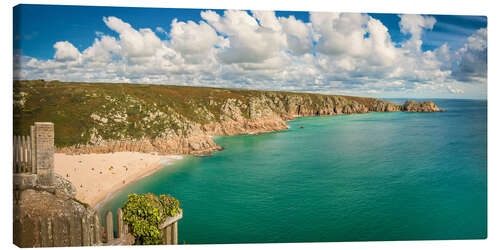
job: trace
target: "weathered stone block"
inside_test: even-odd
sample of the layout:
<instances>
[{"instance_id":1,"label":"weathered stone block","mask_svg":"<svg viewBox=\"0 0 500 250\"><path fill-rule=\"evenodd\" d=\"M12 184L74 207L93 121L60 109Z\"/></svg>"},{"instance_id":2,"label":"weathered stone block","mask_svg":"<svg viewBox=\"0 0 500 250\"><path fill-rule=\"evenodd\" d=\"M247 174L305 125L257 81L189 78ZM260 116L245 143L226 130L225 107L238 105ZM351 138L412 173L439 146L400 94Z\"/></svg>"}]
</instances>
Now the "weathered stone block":
<instances>
[{"instance_id":1,"label":"weathered stone block","mask_svg":"<svg viewBox=\"0 0 500 250\"><path fill-rule=\"evenodd\" d=\"M39 185L44 186L53 186L55 181L54 172L54 124L49 122L36 122L35 125L35 159L38 177Z\"/></svg>"},{"instance_id":2,"label":"weathered stone block","mask_svg":"<svg viewBox=\"0 0 500 250\"><path fill-rule=\"evenodd\" d=\"M29 173L17 173L13 175L13 179L14 189L17 190L29 188L31 188L35 186L37 182L37 175Z\"/></svg>"},{"instance_id":3,"label":"weathered stone block","mask_svg":"<svg viewBox=\"0 0 500 250\"><path fill-rule=\"evenodd\" d=\"M96 245L100 244L102 239L101 236L101 232L100 219L98 213L94 214L93 222L94 226L93 228L94 232L93 231L94 239L94 244Z\"/></svg>"},{"instance_id":4,"label":"weathered stone block","mask_svg":"<svg viewBox=\"0 0 500 250\"><path fill-rule=\"evenodd\" d=\"M118 208L116 215L116 219L117 231L118 238L120 238L124 236L125 235L124 230L123 212L121 208Z\"/></svg>"},{"instance_id":5,"label":"weathered stone block","mask_svg":"<svg viewBox=\"0 0 500 250\"><path fill-rule=\"evenodd\" d=\"M112 212L108 210L105 215L105 219L106 241L107 243L111 242L114 238L113 223L113 217Z\"/></svg>"}]
</instances>

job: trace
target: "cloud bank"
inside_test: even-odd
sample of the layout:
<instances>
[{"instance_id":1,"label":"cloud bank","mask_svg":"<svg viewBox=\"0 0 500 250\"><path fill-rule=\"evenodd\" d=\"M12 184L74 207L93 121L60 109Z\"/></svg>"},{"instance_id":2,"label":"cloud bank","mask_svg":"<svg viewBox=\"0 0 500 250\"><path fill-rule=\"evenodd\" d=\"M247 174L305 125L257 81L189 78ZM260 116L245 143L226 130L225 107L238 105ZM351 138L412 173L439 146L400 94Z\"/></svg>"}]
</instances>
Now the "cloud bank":
<instances>
[{"instance_id":1,"label":"cloud bank","mask_svg":"<svg viewBox=\"0 0 500 250\"><path fill-rule=\"evenodd\" d=\"M55 53L53 59L43 60L21 55L15 55L14 76L19 79L55 79L64 81L128 82L222 87L349 94L374 95L381 93L396 93L437 92L459 95L480 85L485 89L487 72L487 29L478 29L459 50L452 51L446 43L432 51L422 51L422 35L425 30L432 30L436 22L433 17L417 15L400 15L399 26L401 33L410 37L398 45L393 42L386 26L380 21L366 14L340 13L310 13L310 22L306 23L293 17L277 17L273 11L244 11L226 10L222 16L212 11L201 11L202 20L198 22L173 20L170 27L138 28L117 17L103 17L103 23L117 36L109 36L98 32L92 45L80 52L70 41L60 41L54 44ZM159 34L166 34L167 39L161 40Z\"/></svg>"}]
</instances>

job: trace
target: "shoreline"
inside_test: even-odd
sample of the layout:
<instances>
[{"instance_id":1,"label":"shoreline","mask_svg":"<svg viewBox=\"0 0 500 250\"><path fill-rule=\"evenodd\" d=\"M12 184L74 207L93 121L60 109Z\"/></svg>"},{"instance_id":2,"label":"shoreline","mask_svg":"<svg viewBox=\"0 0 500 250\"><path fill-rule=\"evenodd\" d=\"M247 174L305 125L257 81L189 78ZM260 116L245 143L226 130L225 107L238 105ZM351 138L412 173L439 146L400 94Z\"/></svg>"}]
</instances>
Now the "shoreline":
<instances>
[{"instance_id":1,"label":"shoreline","mask_svg":"<svg viewBox=\"0 0 500 250\"><path fill-rule=\"evenodd\" d=\"M104 196L106 197L99 199L95 199L98 200L92 207L96 210L106 202L110 200L117 192L125 188L129 185L135 182L152 174L166 166L165 164L159 163L152 168L142 176L136 176L136 178L130 180L129 182L122 185L117 185Z\"/></svg>"},{"instance_id":2,"label":"shoreline","mask_svg":"<svg viewBox=\"0 0 500 250\"><path fill-rule=\"evenodd\" d=\"M143 153L126 151L128 152L121 152L97 154L94 153L90 154L70 155L62 153L55 153L54 158L55 172L72 183L76 189L76 194L75 198L88 204L91 208L96 208L111 197L118 191L130 184L145 177L150 175L164 167L170 165L183 158L183 156L177 155L159 155L155 153Z\"/></svg>"},{"instance_id":3,"label":"shoreline","mask_svg":"<svg viewBox=\"0 0 500 250\"><path fill-rule=\"evenodd\" d=\"M140 175L138 175L121 184L119 183L112 187L104 194L98 195L91 201L81 200L87 203L91 207L97 211L104 203L108 201L119 191L123 189L130 184L135 182L156 172L162 168L172 164L176 161L180 160L185 157L181 155L163 155L163 158L153 163L154 167L149 166L147 171L144 172ZM277 132L287 130L292 128L288 124L289 121L294 121L298 118L302 118L307 116L296 116L291 119L285 120L286 128L261 132L250 132L238 134L226 135L208 135L212 139L223 136L246 135L259 135L264 133ZM123 153L138 154L145 154L154 156L158 156L158 153L147 153L131 151L126 151L124 152L96 153L84 154L77 154L55 153L55 160L58 154L60 158L62 154L67 157L83 156L86 157L93 155L100 155L107 156L115 154ZM56 173L60 174L64 178L69 179L64 176L58 172L57 163L56 166ZM209 155L217 150L213 150L206 155ZM76 198L79 198L78 187L77 192ZM63 167L59 167L59 172L61 168L67 168L67 166ZM322 117L330 116L332 115L322 115ZM201 155L188 154L194 156L199 156ZM77 186L72 182L75 187ZM222 148L218 150L223 150Z\"/></svg>"},{"instance_id":4,"label":"shoreline","mask_svg":"<svg viewBox=\"0 0 500 250\"><path fill-rule=\"evenodd\" d=\"M91 207L97 209L105 202L111 198L116 192L122 189L129 184L152 174L162 168L175 162L183 158L183 156L174 154L160 155L156 152L148 153L133 151L117 151L119 152L78 154L69 154L61 152L54 154L55 172L71 182L77 190L76 198L86 203ZM110 170L113 175L120 169L122 182L115 178L111 178L111 185L108 178L101 178L94 173L90 176L88 175L80 176L76 181L68 175L72 166L75 173L81 166L76 166L81 163L83 158L86 161L95 161L91 166L97 166L99 169L99 175L108 174ZM290 119L285 119L286 127L268 129L263 131L258 129L253 131L248 131L244 133L237 133L224 136L241 135L257 135L272 132L277 132L290 129L288 122L296 120L297 118L316 117L329 117L337 115L319 115L315 116L295 116ZM128 175L128 173L123 174L123 168L114 168L114 166L128 166L135 171ZM215 151L222 150L222 148L218 148L201 155L192 153L186 155L202 156L209 155ZM384 113L388 111L370 111L363 113L354 113L352 114ZM105 186L93 182L108 181ZM111 166L111 168L105 169L103 163L108 160L107 166ZM221 135L209 135L210 140ZM103 161L95 162L96 158L102 158ZM124 155L117 160L115 157ZM137 162L138 156L142 162ZM137 164L144 163L142 167ZM342 114L345 115L353 115L351 114ZM94 171L95 167L91 169ZM91 188L89 189L89 182Z\"/></svg>"}]
</instances>

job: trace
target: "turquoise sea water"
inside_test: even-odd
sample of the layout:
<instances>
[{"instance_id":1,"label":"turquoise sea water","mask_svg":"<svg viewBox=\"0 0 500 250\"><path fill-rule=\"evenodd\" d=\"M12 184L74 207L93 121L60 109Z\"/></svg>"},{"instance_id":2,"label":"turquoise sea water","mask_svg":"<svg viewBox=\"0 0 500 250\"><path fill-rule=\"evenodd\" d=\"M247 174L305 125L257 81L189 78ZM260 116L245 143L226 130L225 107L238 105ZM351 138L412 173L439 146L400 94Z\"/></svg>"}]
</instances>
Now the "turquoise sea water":
<instances>
[{"instance_id":1,"label":"turquoise sea water","mask_svg":"<svg viewBox=\"0 0 500 250\"><path fill-rule=\"evenodd\" d=\"M487 101L457 100L439 100L433 100L441 108L447 109L446 113L376 113L340 116L302 118L289 122L290 130L258 135L219 137L215 141L225 149L208 157L188 157L132 184L120 191L100 208L101 212L111 208L114 212L125 200L128 193L170 193L181 201L184 217L179 224L179 243L195 244L206 243L320 242L331 241L402 240L441 239L478 239L487 237Z\"/></svg>"}]
</instances>

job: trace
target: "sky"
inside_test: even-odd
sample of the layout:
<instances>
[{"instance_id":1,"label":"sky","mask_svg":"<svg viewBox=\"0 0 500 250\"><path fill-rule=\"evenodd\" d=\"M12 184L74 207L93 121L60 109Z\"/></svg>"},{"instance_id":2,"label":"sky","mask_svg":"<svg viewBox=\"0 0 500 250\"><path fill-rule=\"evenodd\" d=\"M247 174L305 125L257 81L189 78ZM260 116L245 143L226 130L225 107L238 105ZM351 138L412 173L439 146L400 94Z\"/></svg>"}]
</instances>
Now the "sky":
<instances>
[{"instance_id":1,"label":"sky","mask_svg":"<svg viewBox=\"0 0 500 250\"><path fill-rule=\"evenodd\" d=\"M14 8L14 78L88 82L124 82L218 87L321 93L394 98L460 98L487 99L487 20L485 16L429 15L313 12L184 9L39 5L19 5Z\"/></svg>"}]
</instances>

